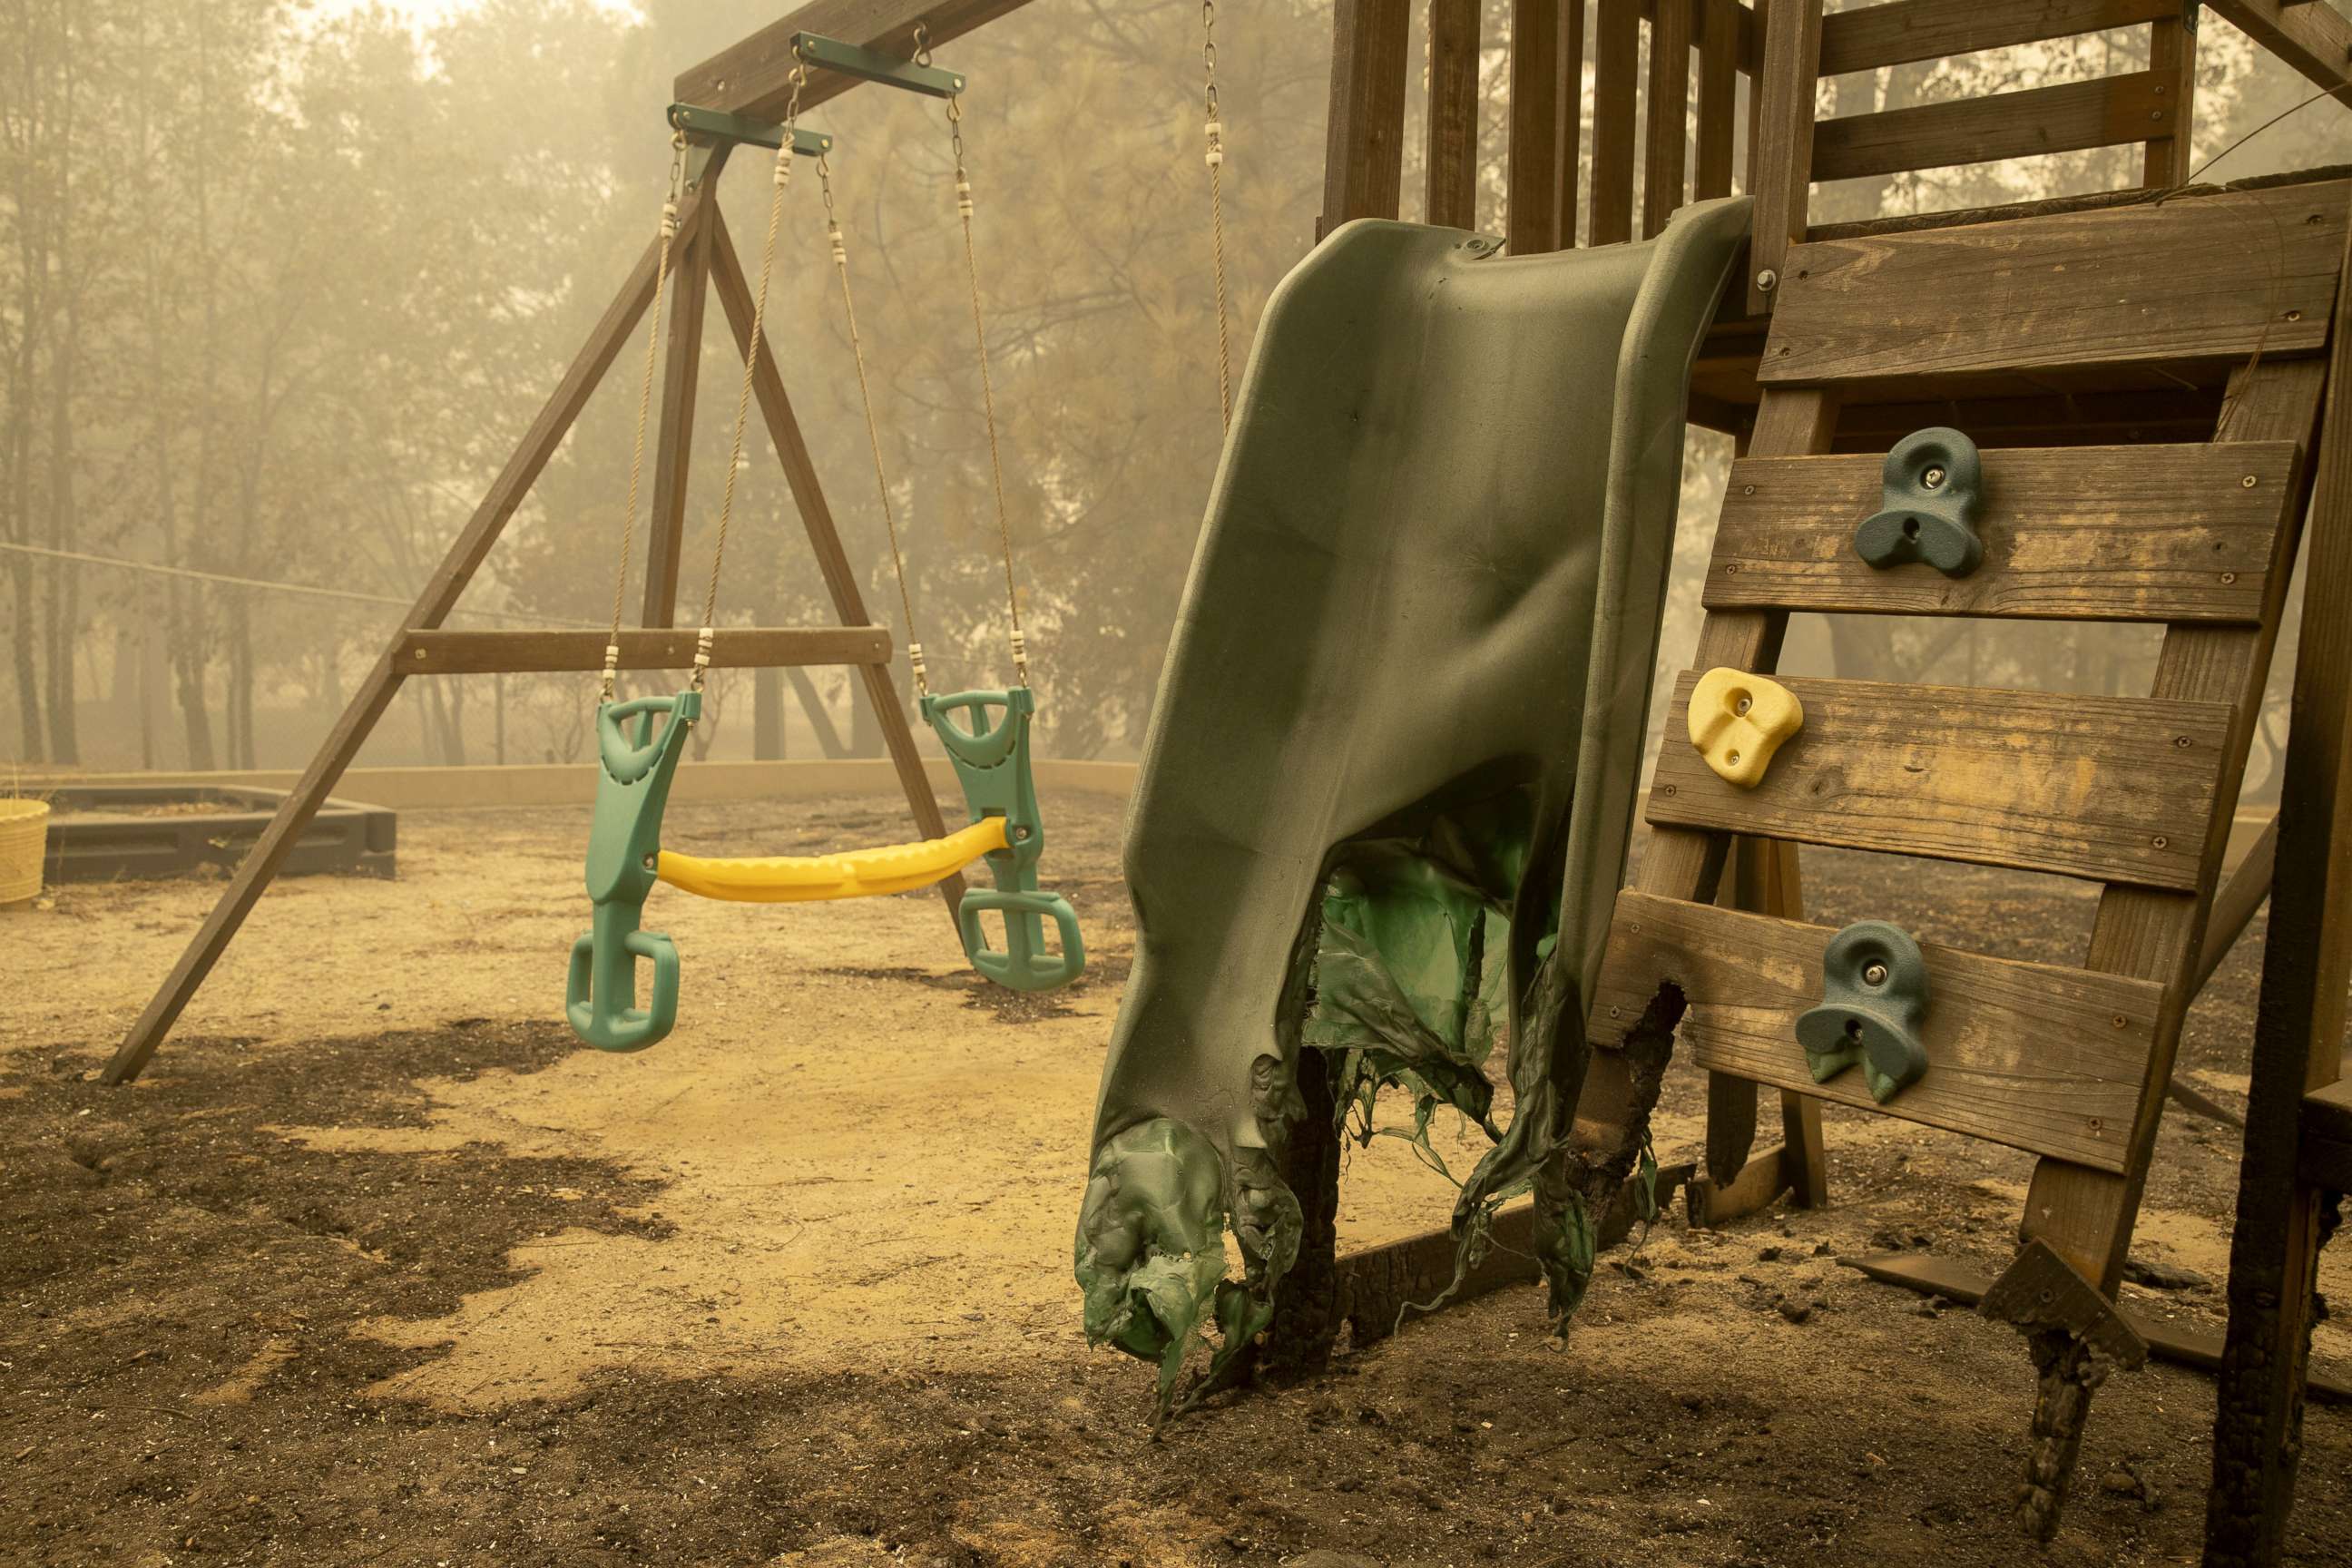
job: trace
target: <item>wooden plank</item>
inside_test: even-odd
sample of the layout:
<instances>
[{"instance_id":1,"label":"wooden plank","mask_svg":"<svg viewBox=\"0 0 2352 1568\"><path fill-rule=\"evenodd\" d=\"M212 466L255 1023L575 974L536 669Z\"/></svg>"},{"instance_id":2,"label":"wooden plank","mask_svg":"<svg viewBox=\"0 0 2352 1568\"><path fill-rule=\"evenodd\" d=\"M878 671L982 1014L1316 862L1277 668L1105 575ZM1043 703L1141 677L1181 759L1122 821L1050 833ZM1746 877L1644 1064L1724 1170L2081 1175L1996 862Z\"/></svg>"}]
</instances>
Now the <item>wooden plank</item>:
<instances>
[{"instance_id":1,"label":"wooden plank","mask_svg":"<svg viewBox=\"0 0 2352 1568\"><path fill-rule=\"evenodd\" d=\"M2178 21L2182 0L1901 0L1895 4L1871 5L1824 17L1820 73L1827 77L2169 19Z\"/></svg>"},{"instance_id":2,"label":"wooden plank","mask_svg":"<svg viewBox=\"0 0 2352 1568\"><path fill-rule=\"evenodd\" d=\"M914 58L916 26L927 23L931 44L939 47L1019 7L1024 0L814 0L678 75L672 89L676 100L770 121L781 120L790 97L789 78L797 62L789 46L793 33L807 31L905 59ZM829 71L812 71L800 100L803 111L858 86L857 79Z\"/></svg>"},{"instance_id":3,"label":"wooden plank","mask_svg":"<svg viewBox=\"0 0 2352 1568\"><path fill-rule=\"evenodd\" d=\"M1874 569L1852 549L1853 529L1883 504L1882 459L1873 455L1743 459L1733 463L1702 599L1707 609L1763 606L1832 613L2250 624L2260 620L2287 510L2299 494L2294 442L1984 450L1984 563L1966 578L1951 579L1923 562Z\"/></svg>"},{"instance_id":4,"label":"wooden plank","mask_svg":"<svg viewBox=\"0 0 2352 1568\"><path fill-rule=\"evenodd\" d=\"M353 697L158 990L136 1019L105 1069L104 1081L116 1085L134 1079L152 1057L298 841L399 689L401 679L393 656L397 638L362 679ZM445 619L649 305L659 250L649 244L402 622L402 631L436 626Z\"/></svg>"},{"instance_id":5,"label":"wooden plank","mask_svg":"<svg viewBox=\"0 0 2352 1568\"><path fill-rule=\"evenodd\" d=\"M1699 672L1685 670L1676 681L1649 798L1649 822L2176 889L2197 888L2232 719L2228 704L1793 678L1782 681L1804 706L1804 729L1780 749L1761 783L1744 791L1716 775L1685 736L1687 701Z\"/></svg>"},{"instance_id":6,"label":"wooden plank","mask_svg":"<svg viewBox=\"0 0 2352 1568\"><path fill-rule=\"evenodd\" d=\"M2269 895L2275 867L2278 825L2274 816L2215 895L2190 981L2190 994L2200 993Z\"/></svg>"},{"instance_id":7,"label":"wooden plank","mask_svg":"<svg viewBox=\"0 0 2352 1568\"><path fill-rule=\"evenodd\" d=\"M647 566L641 615L645 627L665 627L675 624L708 284L719 181L730 150L723 144L714 150L701 175L681 205L679 233L673 247L670 320L664 354L662 402L656 428L654 482L647 519Z\"/></svg>"},{"instance_id":8,"label":"wooden plank","mask_svg":"<svg viewBox=\"0 0 2352 1568\"><path fill-rule=\"evenodd\" d=\"M1822 998L1822 956L1832 929L1628 890L1621 895L1592 1012L1596 1045L1613 1047L1663 978L1677 980L1691 1002L1678 1038L1698 1066L2105 1170L2120 1170L2157 1028L2164 989L2155 983L2060 966L1991 958L1924 942L1931 997L1923 1033L1930 1065L1925 1077L1880 1107L1856 1068L1816 1085L1794 1034L1796 1018Z\"/></svg>"},{"instance_id":9,"label":"wooden plank","mask_svg":"<svg viewBox=\"0 0 2352 1568\"><path fill-rule=\"evenodd\" d=\"M2208 0L2211 9L2325 90L2336 90L2352 81L2352 24L2332 7L2316 0Z\"/></svg>"},{"instance_id":10,"label":"wooden plank","mask_svg":"<svg viewBox=\"0 0 2352 1568\"><path fill-rule=\"evenodd\" d=\"M1478 0L1431 0L1428 14L1429 77L1425 161L1426 220L1429 224L1468 229L1475 227L1477 183L1476 149L1480 19Z\"/></svg>"},{"instance_id":11,"label":"wooden plank","mask_svg":"<svg viewBox=\"0 0 2352 1568\"><path fill-rule=\"evenodd\" d=\"M1805 236L1814 160L1815 105L1822 23L1822 0L1775 0L1765 16L1764 62L1750 89L1758 105L1751 140L1751 186L1756 201L1749 268L1748 314L1773 312L1791 260L1789 250Z\"/></svg>"},{"instance_id":12,"label":"wooden plank","mask_svg":"<svg viewBox=\"0 0 2352 1568\"><path fill-rule=\"evenodd\" d=\"M1738 19L1741 10L1733 0L1704 0L1704 16L1699 33L1698 103L1692 193L1695 200L1706 200L1732 194L1738 69Z\"/></svg>"},{"instance_id":13,"label":"wooden plank","mask_svg":"<svg viewBox=\"0 0 2352 1568\"><path fill-rule=\"evenodd\" d=\"M393 656L403 676L507 672L600 671L609 636L600 631L431 631L404 633ZM713 636L711 668L766 668L887 664L895 656L890 634L879 626L801 628L722 628ZM696 628L623 631L618 668L625 670L682 670L691 668L699 634Z\"/></svg>"},{"instance_id":14,"label":"wooden plank","mask_svg":"<svg viewBox=\"0 0 2352 1568\"><path fill-rule=\"evenodd\" d=\"M2092 969L2159 981L2167 986L2165 1022L2132 1135L2133 1155L2121 1177L2050 1159L2039 1163L2030 1185L2021 1237L2046 1239L2080 1272L2110 1293L2116 1287L2154 1147L2189 993L2186 980L2201 936L2206 904L2193 894L2110 885L2101 896L2085 961ZM2150 689L2158 700L2229 702L2235 717L2207 840L2202 885L2217 883L2227 843L2230 813L2239 795L2250 728L2259 710L2289 574L2273 573L2273 601L2262 628L2176 626L2166 635ZM2326 367L2321 361L2265 359L2233 375L2223 439L2309 439ZM2292 531L2282 548L2293 549Z\"/></svg>"},{"instance_id":15,"label":"wooden plank","mask_svg":"<svg viewBox=\"0 0 2352 1568\"><path fill-rule=\"evenodd\" d=\"M1955 1259L1917 1253L1890 1253L1840 1258L1840 1263L1879 1281L1971 1307L1979 1302L1992 1281L1983 1271ZM2126 1304L2117 1312L2156 1356L2174 1363L2210 1372L2220 1369L2222 1359L2222 1336L2176 1318L2149 1317ZM2315 1375L2312 1387L2336 1402L2352 1401L2352 1370L2332 1368Z\"/></svg>"},{"instance_id":16,"label":"wooden plank","mask_svg":"<svg viewBox=\"0 0 2352 1568\"><path fill-rule=\"evenodd\" d=\"M1651 28L1648 107L1644 124L1643 233L1645 238L1662 232L1673 212L1684 203L1687 163L1688 112L1693 38L1693 14L1685 5L1668 4L1658 6Z\"/></svg>"},{"instance_id":17,"label":"wooden plank","mask_svg":"<svg viewBox=\"0 0 2352 1568\"><path fill-rule=\"evenodd\" d=\"M1328 110L1323 205L1316 231L1318 240L1343 223L1363 217L1395 218L1399 213L1404 111L1411 17L1411 0L1336 0L1332 71Z\"/></svg>"},{"instance_id":18,"label":"wooden plank","mask_svg":"<svg viewBox=\"0 0 2352 1568\"><path fill-rule=\"evenodd\" d=\"M2182 197L2164 204L2016 219L2006 223L1814 242L1792 248L1759 374L1762 384L1909 380L1975 373L2304 354L2324 347L2344 245L2347 187L2340 183Z\"/></svg>"},{"instance_id":19,"label":"wooden plank","mask_svg":"<svg viewBox=\"0 0 2352 1568\"><path fill-rule=\"evenodd\" d=\"M1735 1174L1722 1181L1695 1176L1685 1186L1687 1223L1694 1228L1717 1228L1765 1210L1789 1188L1784 1151L1777 1144L1748 1160Z\"/></svg>"},{"instance_id":20,"label":"wooden plank","mask_svg":"<svg viewBox=\"0 0 2352 1568\"><path fill-rule=\"evenodd\" d=\"M2171 113L2166 124L2167 134L2148 137L2144 147L2142 184L2151 190L2168 190L2186 184L2190 177L2197 77L2197 34L2182 14L2154 21L2149 33L2149 71L2157 79L2156 92L2171 102Z\"/></svg>"},{"instance_id":21,"label":"wooden plank","mask_svg":"<svg viewBox=\"0 0 2352 1568\"><path fill-rule=\"evenodd\" d=\"M815 471L803 434L793 413L763 330L753 376L754 397L787 479L835 613L845 625L863 625L871 619ZM918 828L925 838L943 837L947 827L887 662L862 665L857 671ZM740 354L751 353L753 299L738 254L722 218L714 211L713 284ZM966 888L960 873L938 884L950 919L954 920Z\"/></svg>"},{"instance_id":22,"label":"wooden plank","mask_svg":"<svg viewBox=\"0 0 2352 1568\"><path fill-rule=\"evenodd\" d=\"M1588 243L1597 246L1629 241L1633 237L1637 98L1641 80L1639 56L1641 20L1638 0L1594 0L1596 17L1593 47L1594 79L1591 209Z\"/></svg>"},{"instance_id":23,"label":"wooden plank","mask_svg":"<svg viewBox=\"0 0 2352 1568\"><path fill-rule=\"evenodd\" d=\"M2339 1080L2352 966L2352 331L2337 331L2330 349L2294 690L2289 743L2283 765L2278 849L2256 1022L2229 1282L2229 1342L2218 1405L2207 1541L2209 1561L2275 1562L2285 1526L2300 1440L2300 1399L2322 1226L2316 1189L2293 1152L2314 1095ZM2337 300L2338 318L2352 310L2352 251L2347 251L2347 289ZM2337 1089L2322 1095L2323 1102L2342 1102Z\"/></svg>"},{"instance_id":24,"label":"wooden plank","mask_svg":"<svg viewBox=\"0 0 2352 1568\"><path fill-rule=\"evenodd\" d=\"M1812 178L1826 181L1981 163L2135 142L2173 125L2176 102L2163 92L2164 78L2153 70L1822 121L1814 127Z\"/></svg>"},{"instance_id":25,"label":"wooden plank","mask_svg":"<svg viewBox=\"0 0 2352 1568\"><path fill-rule=\"evenodd\" d=\"M2304 1099L2297 1162L2297 1182L2305 1187L2352 1193L2352 1081L2338 1081L2311 1091Z\"/></svg>"},{"instance_id":26,"label":"wooden plank","mask_svg":"<svg viewBox=\"0 0 2352 1568\"><path fill-rule=\"evenodd\" d=\"M1513 0L1509 87L1506 223L1507 243L1510 255L1532 255L1561 248L1562 212L1558 208L1560 100L1559 60L1562 16L1559 0Z\"/></svg>"}]
</instances>

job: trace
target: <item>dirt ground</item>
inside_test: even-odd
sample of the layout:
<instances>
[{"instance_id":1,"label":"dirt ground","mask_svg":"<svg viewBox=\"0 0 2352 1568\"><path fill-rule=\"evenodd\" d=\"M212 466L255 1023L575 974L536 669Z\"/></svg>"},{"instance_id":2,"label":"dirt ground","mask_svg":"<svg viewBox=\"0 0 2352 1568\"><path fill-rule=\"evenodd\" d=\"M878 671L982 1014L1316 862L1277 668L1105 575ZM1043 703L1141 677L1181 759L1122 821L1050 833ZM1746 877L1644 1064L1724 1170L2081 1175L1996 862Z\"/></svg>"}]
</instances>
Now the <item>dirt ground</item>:
<instances>
[{"instance_id":1,"label":"dirt ground","mask_svg":"<svg viewBox=\"0 0 2352 1568\"><path fill-rule=\"evenodd\" d=\"M1050 879L1080 905L1095 963L1079 987L1039 999L996 993L964 971L935 897L751 910L656 892L647 923L677 937L686 973L678 1033L634 1058L580 1049L560 1019L562 953L587 917L578 881L585 809L404 813L400 880L302 879L272 890L145 1079L113 1091L94 1074L218 889L208 880L59 889L45 907L0 911L10 992L0 1003L0 1563L1069 1565L1595 1565L2140 1563L2194 1561L2210 1453L2210 1384L2171 1366L2118 1378L2099 1394L2065 1531L2044 1553L2023 1548L2006 1520L2032 1391L2024 1352L2011 1331L1859 1278L1838 1258L1895 1246L1996 1266L2009 1249L2031 1163L2015 1152L1831 1109L1832 1206L1694 1234L1675 1213L1603 1270L1564 1351L1546 1348L1537 1293L1517 1289L1417 1321L1303 1388L1229 1395L1154 1437L1147 1368L1082 1344L1068 1254L1095 1083L1131 946L1110 803L1055 801ZM2079 959L2091 920L2088 890L2020 877L1822 854L1806 860L1815 919L1891 915L1927 937L2044 959ZM2218 1324L2236 1135L2175 1113L2168 1121L2135 1255L2189 1272L2169 1289L2126 1289L2140 1310ZM677 806L672 843L735 854L904 837L891 802L859 798L804 806ZM1442 1224L1451 1189L1387 1142L1356 1156L1344 1186L1343 1251ZM2352 1562L2352 1410L2311 1415L2290 1561ZM2193 1013L2183 1065L2224 1103L2242 1094L2260 926ZM1702 1086L1678 1068L1659 1127L1664 1159L1696 1153ZM2352 1331L2322 1324L2320 1355L2352 1363ZM2322 1285L2352 1300L2352 1265L2338 1246Z\"/></svg>"}]
</instances>

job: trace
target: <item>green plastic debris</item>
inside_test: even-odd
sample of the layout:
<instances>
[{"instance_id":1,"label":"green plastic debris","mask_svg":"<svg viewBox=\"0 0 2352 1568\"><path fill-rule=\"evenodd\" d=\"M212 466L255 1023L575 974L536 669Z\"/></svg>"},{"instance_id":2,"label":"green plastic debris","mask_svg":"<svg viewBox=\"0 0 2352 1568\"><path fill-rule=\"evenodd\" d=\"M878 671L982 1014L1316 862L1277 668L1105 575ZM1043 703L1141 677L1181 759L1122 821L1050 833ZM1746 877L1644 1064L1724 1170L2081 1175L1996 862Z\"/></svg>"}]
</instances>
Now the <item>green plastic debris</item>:
<instances>
[{"instance_id":1,"label":"green plastic debris","mask_svg":"<svg viewBox=\"0 0 2352 1568\"><path fill-rule=\"evenodd\" d=\"M601 704L595 716L601 768L585 869L586 889L593 905L591 930L572 949L567 983L567 1017L583 1042L607 1051L636 1051L656 1044L675 1026L679 961L668 937L639 931L644 900L656 884L662 816L687 733L700 713L701 693L687 689L674 697L652 697ZM654 963L649 1004L636 1007L636 965L640 958ZM633 742L623 726L635 718L637 732Z\"/></svg>"},{"instance_id":2,"label":"green plastic debris","mask_svg":"<svg viewBox=\"0 0 2352 1568\"><path fill-rule=\"evenodd\" d=\"M1273 1300L1300 1247L1304 1211L1284 1179L1302 1049L1335 1051L1353 1093L1384 1080L1486 1119L1480 1079L1502 1016L1516 1110L1500 1141L1463 1185L1455 1227L1466 1254L1503 1196L1526 1188L1566 1139L1585 1063L1584 1016L1623 868L1680 484L1689 366L1748 233L1748 205L1738 200L1688 206L1654 240L1515 258L1463 232L1369 220L1337 229L1277 289L1255 345L1178 620L1131 808L1125 868L1137 921L1136 957L1106 1062L1076 1254L1087 1303L1131 1300L1150 1254L1124 1244L1094 1192L1118 1185L1137 1130L1172 1124L1190 1131L1188 1167L1214 1174L1244 1258L1235 1330L1273 1321ZM1097 1335L1161 1363L1164 1408L1169 1363L1213 1294L1193 1284L1192 1321L1125 1319L1133 1333ZM1446 838L1482 820L1512 831ZM1205 1269L1202 1248L1161 1249Z\"/></svg>"},{"instance_id":3,"label":"green plastic debris","mask_svg":"<svg viewBox=\"0 0 2352 1568\"><path fill-rule=\"evenodd\" d=\"M1030 734L1035 700L1028 688L922 696L920 710L946 750L961 786L971 823L992 815L1005 817L1008 847L986 855L995 888L968 890L959 907L959 929L966 952L980 973L1002 986L1028 993L1070 984L1084 971L1086 953L1075 910L1064 896L1038 889L1037 867L1046 840L1031 766ZM1003 950L990 947L983 915L997 912L1006 935ZM1047 946L1044 927L1048 919L1056 927L1058 952Z\"/></svg>"}]
</instances>

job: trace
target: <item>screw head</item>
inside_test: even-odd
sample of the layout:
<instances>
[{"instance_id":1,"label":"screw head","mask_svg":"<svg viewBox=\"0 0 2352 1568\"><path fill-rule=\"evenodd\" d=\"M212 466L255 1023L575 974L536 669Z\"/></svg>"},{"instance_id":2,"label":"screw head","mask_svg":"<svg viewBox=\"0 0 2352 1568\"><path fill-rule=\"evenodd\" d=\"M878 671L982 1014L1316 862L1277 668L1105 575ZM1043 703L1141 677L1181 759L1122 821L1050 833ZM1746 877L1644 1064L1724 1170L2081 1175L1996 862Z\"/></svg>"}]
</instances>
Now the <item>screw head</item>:
<instances>
[{"instance_id":1,"label":"screw head","mask_svg":"<svg viewBox=\"0 0 2352 1568\"><path fill-rule=\"evenodd\" d=\"M1863 978L1865 984L1874 987L1885 984L1889 977L1889 971L1885 963L1874 963L1864 968Z\"/></svg>"},{"instance_id":2,"label":"screw head","mask_svg":"<svg viewBox=\"0 0 2352 1568\"><path fill-rule=\"evenodd\" d=\"M2220 580L2224 585L2233 584L2237 579L2237 574L2233 572L2225 572L2221 574Z\"/></svg>"},{"instance_id":3,"label":"screw head","mask_svg":"<svg viewBox=\"0 0 2352 1568\"><path fill-rule=\"evenodd\" d=\"M650 871L656 868L656 857L653 854L647 854L642 858L641 863L644 868Z\"/></svg>"},{"instance_id":4,"label":"screw head","mask_svg":"<svg viewBox=\"0 0 2352 1568\"><path fill-rule=\"evenodd\" d=\"M1755 279L1755 285L1759 291L1768 293L1772 292L1777 287L1780 279L1777 271L1771 268L1765 268L1759 271Z\"/></svg>"},{"instance_id":5,"label":"screw head","mask_svg":"<svg viewBox=\"0 0 2352 1568\"><path fill-rule=\"evenodd\" d=\"M1922 475L1923 487L1931 490L1939 489L1947 482L1948 473L1942 467L1930 467Z\"/></svg>"},{"instance_id":6,"label":"screw head","mask_svg":"<svg viewBox=\"0 0 2352 1568\"><path fill-rule=\"evenodd\" d=\"M1746 697L1741 697L1735 705L1735 710L1738 714L1744 716L1750 711L1752 705L1752 699Z\"/></svg>"},{"instance_id":7,"label":"screw head","mask_svg":"<svg viewBox=\"0 0 2352 1568\"><path fill-rule=\"evenodd\" d=\"M2242 477L2241 482L2242 488L2252 489L2256 487L2258 481L2256 475L2248 474Z\"/></svg>"},{"instance_id":8,"label":"screw head","mask_svg":"<svg viewBox=\"0 0 2352 1568\"><path fill-rule=\"evenodd\" d=\"M2168 847L2168 837L2158 835L2152 837L2151 844L2154 848L2161 850Z\"/></svg>"}]
</instances>

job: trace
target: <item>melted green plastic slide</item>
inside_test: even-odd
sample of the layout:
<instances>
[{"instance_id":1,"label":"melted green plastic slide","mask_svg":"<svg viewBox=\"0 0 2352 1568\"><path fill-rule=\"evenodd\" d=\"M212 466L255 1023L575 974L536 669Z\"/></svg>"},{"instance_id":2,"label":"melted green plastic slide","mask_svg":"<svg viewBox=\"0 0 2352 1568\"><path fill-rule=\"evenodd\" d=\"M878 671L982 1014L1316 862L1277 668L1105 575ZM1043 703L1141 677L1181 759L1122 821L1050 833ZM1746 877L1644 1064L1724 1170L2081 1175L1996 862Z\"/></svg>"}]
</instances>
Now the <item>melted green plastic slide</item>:
<instances>
[{"instance_id":1,"label":"melted green plastic slide","mask_svg":"<svg viewBox=\"0 0 2352 1568\"><path fill-rule=\"evenodd\" d=\"M1213 1308L1228 1360L1271 1319L1275 1287L1297 1253L1303 1209L1280 1175L1302 1048L1330 1052L1348 1098L1391 1081L1485 1121L1492 1092L1482 1064L1507 1017L1516 1116L1464 1190L1457 1226L1530 1180L1565 1131L1581 1075L1582 1020L1624 864L1680 487L1689 367L1748 233L1745 200L1688 206L1653 241L1516 258L1464 232L1370 220L1339 228L1290 274L1267 306L1213 491L1147 742L1125 849L1138 948L1104 1070L1076 1255L1089 1337L1160 1363L1164 1410L1188 1347ZM1239 1239L1244 1278L1223 1279L1224 1224Z\"/></svg>"}]
</instances>

